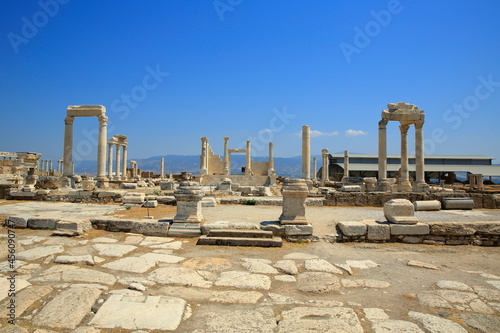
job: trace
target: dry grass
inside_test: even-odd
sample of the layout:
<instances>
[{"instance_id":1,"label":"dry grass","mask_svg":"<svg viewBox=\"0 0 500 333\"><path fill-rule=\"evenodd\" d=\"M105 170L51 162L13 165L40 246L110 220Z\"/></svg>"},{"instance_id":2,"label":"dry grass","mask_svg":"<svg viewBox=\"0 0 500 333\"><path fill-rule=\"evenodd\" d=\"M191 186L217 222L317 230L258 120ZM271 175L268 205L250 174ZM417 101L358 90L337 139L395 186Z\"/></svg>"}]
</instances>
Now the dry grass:
<instances>
[{"instance_id":1,"label":"dry grass","mask_svg":"<svg viewBox=\"0 0 500 333\"><path fill-rule=\"evenodd\" d=\"M114 216L122 218L135 219L142 219L148 215L148 209L143 207L136 206L129 209L115 211L112 215L111 213L110 216ZM149 215L158 218L173 218L176 213L176 207L168 205L158 205L158 207L149 209Z\"/></svg>"}]
</instances>

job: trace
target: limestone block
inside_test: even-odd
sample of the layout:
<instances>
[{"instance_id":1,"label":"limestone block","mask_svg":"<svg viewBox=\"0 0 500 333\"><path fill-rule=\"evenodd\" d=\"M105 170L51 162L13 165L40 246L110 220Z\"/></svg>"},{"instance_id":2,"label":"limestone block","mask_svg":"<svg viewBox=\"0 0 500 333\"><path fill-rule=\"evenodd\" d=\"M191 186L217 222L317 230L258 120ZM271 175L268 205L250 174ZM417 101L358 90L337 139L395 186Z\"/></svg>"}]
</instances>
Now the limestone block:
<instances>
[{"instance_id":1,"label":"limestone block","mask_svg":"<svg viewBox=\"0 0 500 333\"><path fill-rule=\"evenodd\" d=\"M145 194L143 193L127 193L122 199L122 203L125 204L143 204L145 200Z\"/></svg>"},{"instance_id":2,"label":"limestone block","mask_svg":"<svg viewBox=\"0 0 500 333\"><path fill-rule=\"evenodd\" d=\"M341 230L344 235L351 237L357 237L366 235L367 231L367 225L361 222L353 221L347 221L345 222L339 222L338 225L339 229Z\"/></svg>"},{"instance_id":3,"label":"limestone block","mask_svg":"<svg viewBox=\"0 0 500 333\"><path fill-rule=\"evenodd\" d=\"M169 181L165 182L160 182L160 189L162 190L173 191L175 188L175 183L172 181Z\"/></svg>"},{"instance_id":4,"label":"limestone block","mask_svg":"<svg viewBox=\"0 0 500 333\"><path fill-rule=\"evenodd\" d=\"M157 199L158 203L165 204L170 205L168 204L172 205L177 202L174 196L157 196Z\"/></svg>"},{"instance_id":5,"label":"limestone block","mask_svg":"<svg viewBox=\"0 0 500 333\"><path fill-rule=\"evenodd\" d=\"M150 208L156 208L158 205L158 201L156 200L148 200L144 202L143 207Z\"/></svg>"},{"instance_id":6,"label":"limestone block","mask_svg":"<svg viewBox=\"0 0 500 333\"><path fill-rule=\"evenodd\" d=\"M201 201L202 207L216 207L217 205L216 199L213 197L204 197Z\"/></svg>"},{"instance_id":7,"label":"limestone block","mask_svg":"<svg viewBox=\"0 0 500 333\"><path fill-rule=\"evenodd\" d=\"M412 225L396 224L391 224L390 227L390 231L391 235L425 235L429 234L430 230L430 228L428 224L422 223L417 223Z\"/></svg>"},{"instance_id":8,"label":"limestone block","mask_svg":"<svg viewBox=\"0 0 500 333\"><path fill-rule=\"evenodd\" d=\"M303 179L286 178L281 189L283 200L282 213L279 219L282 224L308 224L305 214L305 201L309 192L305 180Z\"/></svg>"},{"instance_id":9,"label":"limestone block","mask_svg":"<svg viewBox=\"0 0 500 333\"><path fill-rule=\"evenodd\" d=\"M121 186L122 189L137 189L137 184L133 183L122 183Z\"/></svg>"},{"instance_id":10,"label":"limestone block","mask_svg":"<svg viewBox=\"0 0 500 333\"><path fill-rule=\"evenodd\" d=\"M364 223L366 224L367 228L367 239L373 241L385 241L390 239L391 232L390 231L390 225L387 223L371 221L365 221Z\"/></svg>"},{"instance_id":11,"label":"limestone block","mask_svg":"<svg viewBox=\"0 0 500 333\"><path fill-rule=\"evenodd\" d=\"M342 191L347 192L362 192L364 190L362 185L343 185L342 187Z\"/></svg>"},{"instance_id":12,"label":"limestone block","mask_svg":"<svg viewBox=\"0 0 500 333\"><path fill-rule=\"evenodd\" d=\"M306 225L285 225L284 228L284 232L286 236L308 236L313 234L313 227L310 223Z\"/></svg>"},{"instance_id":13,"label":"limestone block","mask_svg":"<svg viewBox=\"0 0 500 333\"><path fill-rule=\"evenodd\" d=\"M127 194L127 192L126 191L116 190L104 190L99 192L98 197L101 198L106 197L110 197L114 198L121 197Z\"/></svg>"},{"instance_id":14,"label":"limestone block","mask_svg":"<svg viewBox=\"0 0 500 333\"><path fill-rule=\"evenodd\" d=\"M203 218L201 210L201 200L204 195L202 191L199 183L196 182L182 181L178 189L174 191L174 195L177 201L177 213L173 220L175 222L188 222L199 223L203 221Z\"/></svg>"},{"instance_id":15,"label":"limestone block","mask_svg":"<svg viewBox=\"0 0 500 333\"><path fill-rule=\"evenodd\" d=\"M92 191L78 190L71 190L68 192L68 196L81 197L91 197L93 193Z\"/></svg>"},{"instance_id":16,"label":"limestone block","mask_svg":"<svg viewBox=\"0 0 500 333\"><path fill-rule=\"evenodd\" d=\"M92 230L92 225L90 221L86 220L82 221L57 221L56 224L56 229L59 230L68 230L75 231L79 234L81 235L85 232Z\"/></svg>"},{"instance_id":17,"label":"limestone block","mask_svg":"<svg viewBox=\"0 0 500 333\"><path fill-rule=\"evenodd\" d=\"M415 211L437 211L441 210L441 202L437 200L428 200L424 201L415 201L414 204Z\"/></svg>"},{"instance_id":18,"label":"limestone block","mask_svg":"<svg viewBox=\"0 0 500 333\"><path fill-rule=\"evenodd\" d=\"M470 210L474 208L474 201L470 198L443 198L443 209L459 209Z\"/></svg>"},{"instance_id":19,"label":"limestone block","mask_svg":"<svg viewBox=\"0 0 500 333\"><path fill-rule=\"evenodd\" d=\"M87 191L93 191L95 188L95 182L92 180L85 180L81 182L81 186L82 190Z\"/></svg>"},{"instance_id":20,"label":"limestone block","mask_svg":"<svg viewBox=\"0 0 500 333\"><path fill-rule=\"evenodd\" d=\"M418 219L414 215L414 206L409 200L405 199L392 199L384 204L384 214L386 218L389 222L395 223L408 224L414 224L418 222Z\"/></svg>"},{"instance_id":21,"label":"limestone block","mask_svg":"<svg viewBox=\"0 0 500 333\"><path fill-rule=\"evenodd\" d=\"M29 218L27 222L28 227L34 229L54 229L56 228L56 224L59 220L60 219L44 218Z\"/></svg>"},{"instance_id":22,"label":"limestone block","mask_svg":"<svg viewBox=\"0 0 500 333\"><path fill-rule=\"evenodd\" d=\"M28 219L27 217L17 216L9 216L8 219L8 225L9 227L22 228L27 228L28 224Z\"/></svg>"},{"instance_id":23,"label":"limestone block","mask_svg":"<svg viewBox=\"0 0 500 333\"><path fill-rule=\"evenodd\" d=\"M230 191L231 189L232 182L230 178L223 178L217 185L217 190L222 191Z\"/></svg>"}]
</instances>

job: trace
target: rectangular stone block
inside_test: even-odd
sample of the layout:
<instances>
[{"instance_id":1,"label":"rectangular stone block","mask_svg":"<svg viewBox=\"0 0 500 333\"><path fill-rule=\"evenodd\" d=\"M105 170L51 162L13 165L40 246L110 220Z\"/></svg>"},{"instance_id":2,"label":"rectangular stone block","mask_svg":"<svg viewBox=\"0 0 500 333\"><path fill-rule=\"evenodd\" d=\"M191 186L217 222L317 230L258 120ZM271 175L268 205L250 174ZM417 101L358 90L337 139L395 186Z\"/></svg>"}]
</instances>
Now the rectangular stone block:
<instances>
[{"instance_id":1,"label":"rectangular stone block","mask_svg":"<svg viewBox=\"0 0 500 333\"><path fill-rule=\"evenodd\" d=\"M338 225L339 229L341 230L344 235L351 237L362 236L366 235L367 231L367 225L361 222L353 221L348 221L346 222L339 222Z\"/></svg>"},{"instance_id":2,"label":"rectangular stone block","mask_svg":"<svg viewBox=\"0 0 500 333\"><path fill-rule=\"evenodd\" d=\"M441 202L437 200L426 200L422 201L415 201L414 203L415 211L439 211L441 208Z\"/></svg>"},{"instance_id":3,"label":"rectangular stone block","mask_svg":"<svg viewBox=\"0 0 500 333\"><path fill-rule=\"evenodd\" d=\"M310 223L306 225L285 225L285 229L284 229L286 237L287 236L305 236L312 235L313 233L313 227Z\"/></svg>"},{"instance_id":4,"label":"rectangular stone block","mask_svg":"<svg viewBox=\"0 0 500 333\"><path fill-rule=\"evenodd\" d=\"M367 228L367 240L376 241L385 241L390 239L391 232L390 231L390 226L389 224L385 222L365 221L364 223L366 224Z\"/></svg>"},{"instance_id":5,"label":"rectangular stone block","mask_svg":"<svg viewBox=\"0 0 500 333\"><path fill-rule=\"evenodd\" d=\"M137 189L137 184L133 183L122 183L121 188L124 189Z\"/></svg>"},{"instance_id":6,"label":"rectangular stone block","mask_svg":"<svg viewBox=\"0 0 500 333\"><path fill-rule=\"evenodd\" d=\"M131 230L132 233L142 234L148 236L156 236L167 237L170 224L166 222L153 222L140 221L136 222Z\"/></svg>"},{"instance_id":7,"label":"rectangular stone block","mask_svg":"<svg viewBox=\"0 0 500 333\"><path fill-rule=\"evenodd\" d=\"M172 191L175 189L175 183L171 181L167 181L169 182L160 182L160 188L161 190Z\"/></svg>"},{"instance_id":8,"label":"rectangular stone block","mask_svg":"<svg viewBox=\"0 0 500 333\"><path fill-rule=\"evenodd\" d=\"M391 235L426 235L430 233L430 229L428 224L421 223L417 223L417 224L408 225L402 224L391 224L390 227L390 231Z\"/></svg>"},{"instance_id":9,"label":"rectangular stone block","mask_svg":"<svg viewBox=\"0 0 500 333\"><path fill-rule=\"evenodd\" d=\"M56 224L59 220L60 219L42 218L29 218L27 222L28 228L37 229L54 229L56 228Z\"/></svg>"},{"instance_id":10,"label":"rectangular stone block","mask_svg":"<svg viewBox=\"0 0 500 333\"><path fill-rule=\"evenodd\" d=\"M92 191L76 190L70 190L67 195L69 196L80 197L91 197L93 193Z\"/></svg>"},{"instance_id":11,"label":"rectangular stone block","mask_svg":"<svg viewBox=\"0 0 500 333\"><path fill-rule=\"evenodd\" d=\"M92 225L90 221L86 220L87 221L57 221L56 224L56 229L59 230L69 230L79 232L77 233L82 234L91 230L92 229Z\"/></svg>"},{"instance_id":12,"label":"rectangular stone block","mask_svg":"<svg viewBox=\"0 0 500 333\"><path fill-rule=\"evenodd\" d=\"M8 217L8 221L7 223L9 227L20 228L27 228L28 224L28 219L27 217L17 216L10 216Z\"/></svg>"},{"instance_id":13,"label":"rectangular stone block","mask_svg":"<svg viewBox=\"0 0 500 333\"><path fill-rule=\"evenodd\" d=\"M193 222L187 223L180 222L178 223L172 223L168 232L168 236L171 237L197 237L201 235L201 230L200 223L191 223Z\"/></svg>"}]
</instances>

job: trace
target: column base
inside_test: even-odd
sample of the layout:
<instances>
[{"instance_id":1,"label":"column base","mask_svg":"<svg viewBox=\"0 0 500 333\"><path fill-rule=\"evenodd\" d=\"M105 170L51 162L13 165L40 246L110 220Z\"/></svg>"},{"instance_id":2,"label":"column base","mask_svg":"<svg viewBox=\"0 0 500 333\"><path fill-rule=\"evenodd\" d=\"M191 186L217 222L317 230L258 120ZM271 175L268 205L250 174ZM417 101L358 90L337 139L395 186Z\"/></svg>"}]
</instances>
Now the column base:
<instances>
[{"instance_id":1,"label":"column base","mask_svg":"<svg viewBox=\"0 0 500 333\"><path fill-rule=\"evenodd\" d=\"M390 192L391 190L391 186L389 182L385 179L382 179L377 182L377 191L384 192Z\"/></svg>"},{"instance_id":2,"label":"column base","mask_svg":"<svg viewBox=\"0 0 500 333\"><path fill-rule=\"evenodd\" d=\"M402 192L410 192L412 191L412 187L410 182L409 181L405 181L405 182L398 184L398 190Z\"/></svg>"},{"instance_id":3,"label":"column base","mask_svg":"<svg viewBox=\"0 0 500 333\"><path fill-rule=\"evenodd\" d=\"M418 182L420 183L415 182L413 185L413 192L428 192L430 191L430 187L427 183L423 182Z\"/></svg>"},{"instance_id":4,"label":"column base","mask_svg":"<svg viewBox=\"0 0 500 333\"><path fill-rule=\"evenodd\" d=\"M108 188L109 186L109 179L105 176L100 176L95 178L96 183L96 187L101 188Z\"/></svg>"}]
</instances>

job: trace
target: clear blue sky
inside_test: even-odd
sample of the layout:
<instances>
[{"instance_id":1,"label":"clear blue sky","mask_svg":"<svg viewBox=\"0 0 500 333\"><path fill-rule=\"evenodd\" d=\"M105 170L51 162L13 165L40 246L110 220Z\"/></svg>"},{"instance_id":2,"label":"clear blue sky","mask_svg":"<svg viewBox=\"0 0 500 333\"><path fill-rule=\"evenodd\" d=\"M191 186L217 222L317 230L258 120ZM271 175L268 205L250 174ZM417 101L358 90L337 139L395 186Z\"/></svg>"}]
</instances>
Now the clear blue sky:
<instances>
[{"instance_id":1,"label":"clear blue sky","mask_svg":"<svg viewBox=\"0 0 500 333\"><path fill-rule=\"evenodd\" d=\"M344 151L375 154L377 150L377 124L387 103L403 101L415 104L426 111L426 153L445 154L490 155L500 164L500 2L495 0L473 1L388 0L378 1L300 1L284 0L270 1L228 0L212 1L43 0L39 1L1 1L0 6L0 57L1 61L0 100L1 120L0 151L32 151L42 153L47 160L62 157L65 112L68 105L99 104L106 106L110 122L109 136L123 134L129 137L129 158L140 158L169 154L200 154L200 137L207 136L215 152L222 154L224 136L230 136L230 148L239 148L248 138L252 138L254 155L266 155L269 138L275 142L275 156L286 157L301 154L301 125L310 125L315 134L312 140L312 153L318 155L323 147L333 152ZM75 152L78 159L96 159L95 134L97 123L95 117L75 120ZM388 131L388 152L398 154L400 141L397 123L390 123ZM411 128L409 141L413 152L413 132Z\"/></svg>"}]
</instances>

